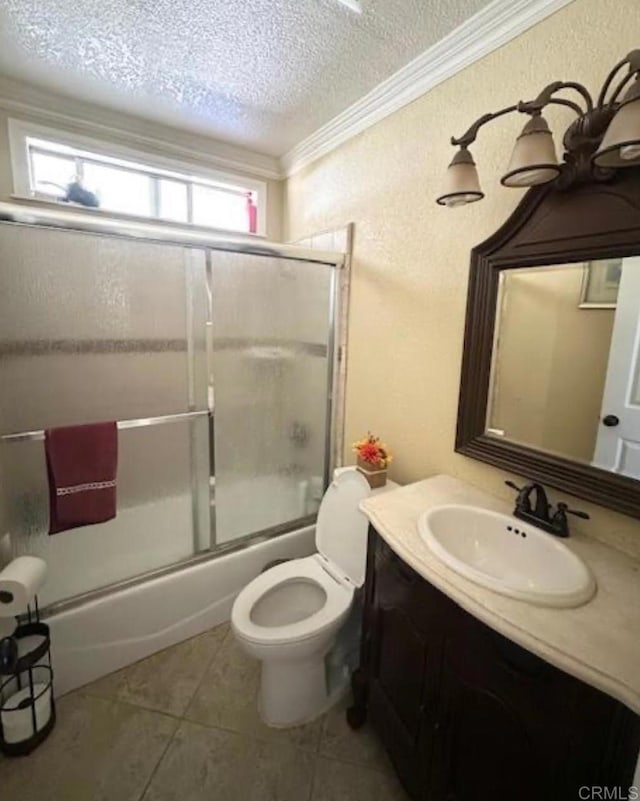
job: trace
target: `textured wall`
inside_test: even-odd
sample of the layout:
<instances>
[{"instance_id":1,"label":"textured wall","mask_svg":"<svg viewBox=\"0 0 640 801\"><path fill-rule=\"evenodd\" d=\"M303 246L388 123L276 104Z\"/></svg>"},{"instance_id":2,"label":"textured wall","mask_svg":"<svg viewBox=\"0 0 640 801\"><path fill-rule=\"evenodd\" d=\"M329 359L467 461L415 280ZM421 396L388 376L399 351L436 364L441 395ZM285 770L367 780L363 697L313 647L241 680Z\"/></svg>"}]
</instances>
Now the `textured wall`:
<instances>
[{"instance_id":1,"label":"textured wall","mask_svg":"<svg viewBox=\"0 0 640 801\"><path fill-rule=\"evenodd\" d=\"M397 453L392 475L403 483L443 471L508 498L503 472L453 453L470 248L490 235L508 215L521 197L520 190L503 189L497 181L506 168L514 138L524 121L510 117L485 129L474 149L487 197L480 203L453 211L434 204L446 166L454 150L447 144L450 134L461 134L479 114L534 95L546 83L559 78L581 80L596 92L612 64L640 43L640 20L636 1L577 0L562 11L288 180L285 208L289 239L298 239L315 231L355 222L355 229L346 430L347 443L370 428L381 434ZM580 525L583 529L640 555L640 522L577 500L573 502L592 513L592 522ZM570 118L569 110L555 109L547 115L553 130L560 131Z\"/></svg>"}]
</instances>

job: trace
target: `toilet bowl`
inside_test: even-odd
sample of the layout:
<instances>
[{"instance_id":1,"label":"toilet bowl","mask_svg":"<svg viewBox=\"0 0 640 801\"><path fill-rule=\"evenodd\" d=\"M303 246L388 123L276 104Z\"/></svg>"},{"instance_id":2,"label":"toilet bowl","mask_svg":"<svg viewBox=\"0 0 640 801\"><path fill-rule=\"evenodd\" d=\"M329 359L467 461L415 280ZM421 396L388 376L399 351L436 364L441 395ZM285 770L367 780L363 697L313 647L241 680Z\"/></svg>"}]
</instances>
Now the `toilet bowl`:
<instances>
[{"instance_id":1,"label":"toilet bowl","mask_svg":"<svg viewBox=\"0 0 640 801\"><path fill-rule=\"evenodd\" d=\"M366 479L354 468L341 468L334 473L334 478L321 501L316 527L316 545L318 552L308 557L289 561L272 568L251 581L238 595L232 608L231 623L234 634L243 649L262 663L259 705L261 716L268 725L282 727L300 724L313 719L329 707L345 688L344 684L332 686L327 674L326 658L352 608L355 591L364 583L367 542L367 520L358 507L372 492ZM396 486L390 482L385 487L373 492L380 492Z\"/></svg>"}]
</instances>

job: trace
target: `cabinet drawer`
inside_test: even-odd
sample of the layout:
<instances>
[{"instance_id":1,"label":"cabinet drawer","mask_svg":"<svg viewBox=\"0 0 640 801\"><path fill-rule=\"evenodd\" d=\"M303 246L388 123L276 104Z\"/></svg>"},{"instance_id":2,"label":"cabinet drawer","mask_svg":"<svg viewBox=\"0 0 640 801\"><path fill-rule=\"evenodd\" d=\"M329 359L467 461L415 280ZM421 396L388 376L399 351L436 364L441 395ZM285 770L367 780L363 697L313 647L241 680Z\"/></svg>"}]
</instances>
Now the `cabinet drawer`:
<instances>
[{"instance_id":1,"label":"cabinet drawer","mask_svg":"<svg viewBox=\"0 0 640 801\"><path fill-rule=\"evenodd\" d=\"M416 628L425 633L433 634L433 625L442 609L442 595L392 551L381 538L377 536L375 550L375 594L374 603L375 607L386 606L401 607L406 615L411 619Z\"/></svg>"}]
</instances>

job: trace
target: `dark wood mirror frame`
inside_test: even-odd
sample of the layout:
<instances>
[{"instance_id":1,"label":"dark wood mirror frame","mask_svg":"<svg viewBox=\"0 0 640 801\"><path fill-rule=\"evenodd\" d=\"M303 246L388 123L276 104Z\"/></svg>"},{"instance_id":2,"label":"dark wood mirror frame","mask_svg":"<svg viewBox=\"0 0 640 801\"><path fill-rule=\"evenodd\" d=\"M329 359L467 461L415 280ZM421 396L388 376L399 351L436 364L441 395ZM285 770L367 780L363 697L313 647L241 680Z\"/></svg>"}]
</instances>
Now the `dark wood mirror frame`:
<instances>
[{"instance_id":1,"label":"dark wood mirror frame","mask_svg":"<svg viewBox=\"0 0 640 801\"><path fill-rule=\"evenodd\" d=\"M578 183L564 190L550 184L530 189L506 223L492 237L472 250L455 448L457 452L565 491L571 494L640 519L640 481L569 459L485 434L500 271L504 270L636 255L640 255L640 168L621 169L606 181L593 180Z\"/></svg>"}]
</instances>

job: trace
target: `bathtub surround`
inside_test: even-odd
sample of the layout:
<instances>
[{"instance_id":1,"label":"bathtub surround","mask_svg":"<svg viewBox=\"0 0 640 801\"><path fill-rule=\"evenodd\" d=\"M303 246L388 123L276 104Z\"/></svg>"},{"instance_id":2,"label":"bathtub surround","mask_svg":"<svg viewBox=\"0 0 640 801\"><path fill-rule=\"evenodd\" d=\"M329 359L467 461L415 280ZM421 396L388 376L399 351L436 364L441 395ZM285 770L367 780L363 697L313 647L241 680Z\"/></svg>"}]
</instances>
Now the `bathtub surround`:
<instances>
[{"instance_id":1,"label":"bathtub surround","mask_svg":"<svg viewBox=\"0 0 640 801\"><path fill-rule=\"evenodd\" d=\"M50 624L57 693L64 694L80 686L229 620L233 602L240 591L273 560L305 557L314 552L314 528L307 527L213 559L203 561L182 569L162 572L142 582L123 583L116 592L106 593L85 603L60 611L46 621Z\"/></svg>"},{"instance_id":2,"label":"bathtub surround","mask_svg":"<svg viewBox=\"0 0 640 801\"><path fill-rule=\"evenodd\" d=\"M312 724L285 731L266 728L257 715L256 699L259 680L259 664L244 655L225 624L137 663L62 698L58 704L59 723L48 740L28 760L10 760L0 756L0 785L7 799L38 801L44 797L76 801L99 798L105 801L177 801L186 797L193 801L208 801L212 798L241 801L276 798L280 801L331 801L348 798L352 801L403 801L405 796L378 741L368 729L353 733L347 726L342 703Z\"/></svg>"},{"instance_id":3,"label":"bathtub surround","mask_svg":"<svg viewBox=\"0 0 640 801\"><path fill-rule=\"evenodd\" d=\"M595 0L576 0L543 22L288 179L285 202L285 230L291 240L353 220L355 225L349 333L350 353L346 392L346 443L358 436L363 420L386 436L401 456L390 473L404 484L443 471L507 499L503 472L458 455L453 452L470 248L486 239L508 216L522 195L496 185L521 124L518 120L486 128L476 148L482 181L493 189L482 202L456 211L436 207L433 202L441 187L442 167L451 156L444 132L464 131L469 121L486 110L498 108L559 76L572 75L586 85L599 85L616 59L639 44L640 22L634 0L605 5ZM592 520L574 527L634 555L640 556L639 522L576 499L574 505L589 512ZM556 107L547 114L552 131L564 130L572 119L571 111ZM384 390L378 386L378 374L386 375Z\"/></svg>"}]
</instances>

